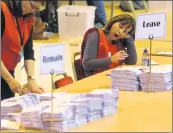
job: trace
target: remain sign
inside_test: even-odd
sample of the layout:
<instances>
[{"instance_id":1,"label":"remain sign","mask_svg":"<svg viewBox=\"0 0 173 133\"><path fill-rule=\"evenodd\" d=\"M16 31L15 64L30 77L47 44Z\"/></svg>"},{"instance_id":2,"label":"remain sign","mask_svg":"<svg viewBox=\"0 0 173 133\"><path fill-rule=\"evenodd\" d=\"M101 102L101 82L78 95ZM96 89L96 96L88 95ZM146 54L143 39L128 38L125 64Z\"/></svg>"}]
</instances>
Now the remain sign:
<instances>
[{"instance_id":1,"label":"remain sign","mask_svg":"<svg viewBox=\"0 0 173 133\"><path fill-rule=\"evenodd\" d=\"M136 40L149 39L149 36L153 36L155 39L158 38L166 38L166 13L148 13L144 14L141 14L137 16L136 21L136 33L135 38Z\"/></svg>"},{"instance_id":2,"label":"remain sign","mask_svg":"<svg viewBox=\"0 0 173 133\"><path fill-rule=\"evenodd\" d=\"M49 73L53 70L55 74L57 74L64 73L65 71L65 44L51 44L53 45L48 44L50 45L41 46L40 49L40 74L51 74Z\"/></svg>"}]
</instances>

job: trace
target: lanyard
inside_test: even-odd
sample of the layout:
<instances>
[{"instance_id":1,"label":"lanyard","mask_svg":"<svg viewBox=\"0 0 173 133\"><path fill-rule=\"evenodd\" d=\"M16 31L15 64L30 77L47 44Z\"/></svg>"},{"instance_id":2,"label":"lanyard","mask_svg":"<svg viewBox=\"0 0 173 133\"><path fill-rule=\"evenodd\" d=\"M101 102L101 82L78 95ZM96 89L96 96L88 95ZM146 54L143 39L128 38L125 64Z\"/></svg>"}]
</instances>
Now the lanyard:
<instances>
[{"instance_id":1,"label":"lanyard","mask_svg":"<svg viewBox=\"0 0 173 133\"><path fill-rule=\"evenodd\" d=\"M17 16L17 8L16 1L14 0L12 0L13 5L13 9L12 10L15 16L15 20L17 25L18 32L20 37L20 46L21 48L23 44L23 40L24 40L22 35L18 21Z\"/></svg>"}]
</instances>

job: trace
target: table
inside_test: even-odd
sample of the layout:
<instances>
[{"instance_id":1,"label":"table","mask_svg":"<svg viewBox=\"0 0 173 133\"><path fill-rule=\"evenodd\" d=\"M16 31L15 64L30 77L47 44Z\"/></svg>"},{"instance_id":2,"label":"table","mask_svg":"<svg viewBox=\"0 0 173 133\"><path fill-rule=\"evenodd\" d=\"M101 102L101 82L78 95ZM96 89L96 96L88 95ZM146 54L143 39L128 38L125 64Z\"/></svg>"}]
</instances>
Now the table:
<instances>
[{"instance_id":1,"label":"table","mask_svg":"<svg viewBox=\"0 0 173 133\"><path fill-rule=\"evenodd\" d=\"M143 132L147 131L164 132L170 132L172 128L172 91L162 92L154 92L150 93L144 92L135 92L121 91L120 93L119 106L117 111L114 115L97 120L91 123L88 123L76 129L69 130L66 132L111 132L130 131L134 132L139 131L137 132L143 131ZM95 88L109 88L111 80L110 77L104 75L110 73L110 70L104 72L90 77L91 78L86 78L82 80L56 90L53 92L64 92L62 91L73 93L84 92L88 92L94 89ZM38 130L30 130L22 128L21 127L20 132L38 132Z\"/></svg>"},{"instance_id":2,"label":"table","mask_svg":"<svg viewBox=\"0 0 173 133\"><path fill-rule=\"evenodd\" d=\"M155 56L168 57L172 57L172 54L157 54L151 53L151 56Z\"/></svg>"}]
</instances>

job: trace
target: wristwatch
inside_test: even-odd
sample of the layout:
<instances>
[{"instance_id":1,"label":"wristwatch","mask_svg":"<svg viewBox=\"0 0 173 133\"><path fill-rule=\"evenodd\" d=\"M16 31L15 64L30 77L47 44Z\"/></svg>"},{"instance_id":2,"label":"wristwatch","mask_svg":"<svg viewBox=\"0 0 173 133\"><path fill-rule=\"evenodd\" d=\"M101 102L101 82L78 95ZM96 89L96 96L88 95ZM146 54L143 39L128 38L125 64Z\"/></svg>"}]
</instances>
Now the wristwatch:
<instances>
[{"instance_id":1,"label":"wristwatch","mask_svg":"<svg viewBox=\"0 0 173 133\"><path fill-rule=\"evenodd\" d=\"M28 80L35 80L35 76L28 76Z\"/></svg>"}]
</instances>

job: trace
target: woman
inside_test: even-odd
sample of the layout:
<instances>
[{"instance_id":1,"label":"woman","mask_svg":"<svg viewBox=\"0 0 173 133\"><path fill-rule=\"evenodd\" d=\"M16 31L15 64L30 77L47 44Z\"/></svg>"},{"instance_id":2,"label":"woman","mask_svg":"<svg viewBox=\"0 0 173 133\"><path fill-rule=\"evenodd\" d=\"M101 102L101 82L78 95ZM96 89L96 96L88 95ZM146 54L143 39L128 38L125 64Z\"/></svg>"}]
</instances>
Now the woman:
<instances>
[{"instance_id":1,"label":"woman","mask_svg":"<svg viewBox=\"0 0 173 133\"><path fill-rule=\"evenodd\" d=\"M24 64L28 78L28 88L30 92L35 93L40 93L42 92L38 87L35 81L34 74L34 55L32 37L33 15L36 10L39 9L42 4L43 0L27 0L29 1L21 0L11 0L7 1L1 2L1 77L1 100L15 96L14 95L14 93L25 94L26 92L22 89L21 85L14 77L14 71L16 66L19 61L24 62ZM25 61L21 61L23 56Z\"/></svg>"},{"instance_id":2,"label":"woman","mask_svg":"<svg viewBox=\"0 0 173 133\"><path fill-rule=\"evenodd\" d=\"M97 73L102 72L109 69L114 68L118 66L123 65L123 63L130 65L132 65L136 64L137 60L137 55L135 46L134 42L135 30L135 21L130 15L126 14L124 15L119 15L113 18L107 23L103 29L92 28L87 31L84 37L83 44L82 42L81 62L83 70L84 77L87 77Z\"/></svg>"}]
</instances>

